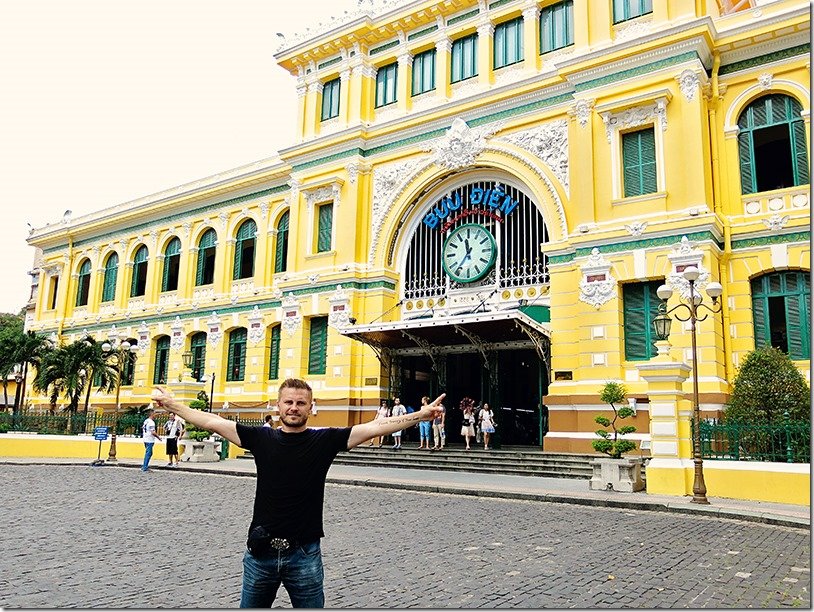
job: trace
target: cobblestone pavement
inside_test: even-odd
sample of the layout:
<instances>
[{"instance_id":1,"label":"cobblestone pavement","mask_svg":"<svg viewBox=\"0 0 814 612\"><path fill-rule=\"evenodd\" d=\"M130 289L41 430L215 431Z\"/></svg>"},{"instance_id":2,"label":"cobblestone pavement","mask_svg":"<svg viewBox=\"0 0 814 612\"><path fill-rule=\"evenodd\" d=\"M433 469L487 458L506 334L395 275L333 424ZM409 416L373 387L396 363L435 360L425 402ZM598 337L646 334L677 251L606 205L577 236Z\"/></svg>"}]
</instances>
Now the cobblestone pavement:
<instances>
[{"instance_id":1,"label":"cobblestone pavement","mask_svg":"<svg viewBox=\"0 0 814 612\"><path fill-rule=\"evenodd\" d=\"M589 607L791 607L810 608L810 530L691 515L469 497L333 485L326 490L324 555L327 606L360 608ZM237 607L242 573L242 555L255 484L253 478L106 467L26 466L0 465L5 530L0 558L0 607L210 608ZM274 607L291 606L282 588Z\"/></svg>"}]
</instances>

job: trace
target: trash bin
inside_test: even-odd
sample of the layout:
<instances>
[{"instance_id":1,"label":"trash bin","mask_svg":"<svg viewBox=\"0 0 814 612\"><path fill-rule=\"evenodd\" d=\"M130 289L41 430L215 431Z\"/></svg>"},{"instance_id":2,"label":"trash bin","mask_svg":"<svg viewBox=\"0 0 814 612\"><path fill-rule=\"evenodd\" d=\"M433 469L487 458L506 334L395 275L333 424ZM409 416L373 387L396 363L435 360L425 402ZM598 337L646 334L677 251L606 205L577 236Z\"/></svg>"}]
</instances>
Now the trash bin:
<instances>
[{"instance_id":1,"label":"trash bin","mask_svg":"<svg viewBox=\"0 0 814 612\"><path fill-rule=\"evenodd\" d=\"M221 438L220 443L221 441L220 452L220 460L228 459L229 449L229 441L225 438Z\"/></svg>"}]
</instances>

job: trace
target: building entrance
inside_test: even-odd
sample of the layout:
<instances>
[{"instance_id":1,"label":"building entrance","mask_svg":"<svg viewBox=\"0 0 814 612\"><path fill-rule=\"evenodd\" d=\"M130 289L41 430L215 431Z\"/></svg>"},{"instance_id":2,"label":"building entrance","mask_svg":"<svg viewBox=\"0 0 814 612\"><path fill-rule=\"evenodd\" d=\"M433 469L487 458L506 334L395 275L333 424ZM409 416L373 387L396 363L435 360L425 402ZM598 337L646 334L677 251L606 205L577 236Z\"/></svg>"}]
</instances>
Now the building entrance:
<instances>
[{"instance_id":1,"label":"building entrance","mask_svg":"<svg viewBox=\"0 0 814 612\"><path fill-rule=\"evenodd\" d=\"M540 398L545 394L548 380L534 349L520 349L508 351L497 351L493 361L497 374L497 384L493 386L480 354L476 352L459 353L436 356L436 362L443 359L446 372L446 385L441 388L429 358L418 356L405 356L401 358L400 395L403 403L419 407L421 396L426 395L433 399L441 392L445 392L447 442L456 444L464 441L460 434L462 415L459 405L462 397L471 397L479 408L486 401L495 414L498 427L493 439L496 445L528 445L541 447L541 407Z\"/></svg>"}]
</instances>

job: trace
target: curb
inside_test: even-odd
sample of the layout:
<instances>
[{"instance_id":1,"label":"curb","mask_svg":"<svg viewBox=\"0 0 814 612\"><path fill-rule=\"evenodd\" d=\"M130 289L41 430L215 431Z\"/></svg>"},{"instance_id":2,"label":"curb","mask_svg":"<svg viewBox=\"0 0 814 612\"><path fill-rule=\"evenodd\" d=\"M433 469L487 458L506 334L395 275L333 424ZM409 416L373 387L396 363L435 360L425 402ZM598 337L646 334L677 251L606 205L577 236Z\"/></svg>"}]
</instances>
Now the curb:
<instances>
[{"instance_id":1,"label":"curb","mask_svg":"<svg viewBox=\"0 0 814 612\"><path fill-rule=\"evenodd\" d=\"M684 503L648 501L633 501L573 496L555 493L532 493L517 491L472 489L447 485L431 485L406 482L348 477L327 477L326 484L393 489L488 498L543 502L647 511L709 516L708 517L751 522L799 529L810 530L810 519L799 517L778 515L769 513L710 506L691 506ZM256 478L256 474L238 470L222 469L192 468L182 466L171 471L178 471L249 478ZM65 461L1 461L0 465L84 466L89 464ZM104 463L100 467L141 468L139 464L120 463L112 464ZM170 470L169 466L154 466L151 470Z\"/></svg>"}]
</instances>

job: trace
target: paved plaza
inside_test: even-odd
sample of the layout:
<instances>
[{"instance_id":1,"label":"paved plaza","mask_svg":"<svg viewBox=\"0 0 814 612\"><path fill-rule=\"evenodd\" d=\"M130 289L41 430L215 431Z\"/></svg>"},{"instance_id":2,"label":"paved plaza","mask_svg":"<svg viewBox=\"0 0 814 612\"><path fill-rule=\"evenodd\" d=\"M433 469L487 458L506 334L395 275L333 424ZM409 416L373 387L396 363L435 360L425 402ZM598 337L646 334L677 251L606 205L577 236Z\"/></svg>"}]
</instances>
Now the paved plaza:
<instances>
[{"instance_id":1,"label":"paved plaza","mask_svg":"<svg viewBox=\"0 0 814 612\"><path fill-rule=\"evenodd\" d=\"M572 607L789 607L810 608L810 530L704 516L485 498L329 484L326 493L324 554L327 606L347 608ZM254 478L164 470L146 472L120 467L2 465L2 504L6 526L0 558L0 607L212 608L238 607L243 549L255 484ZM283 588L274 607L291 606ZM478 487L478 474L472 474L472 487Z\"/></svg>"}]
</instances>

